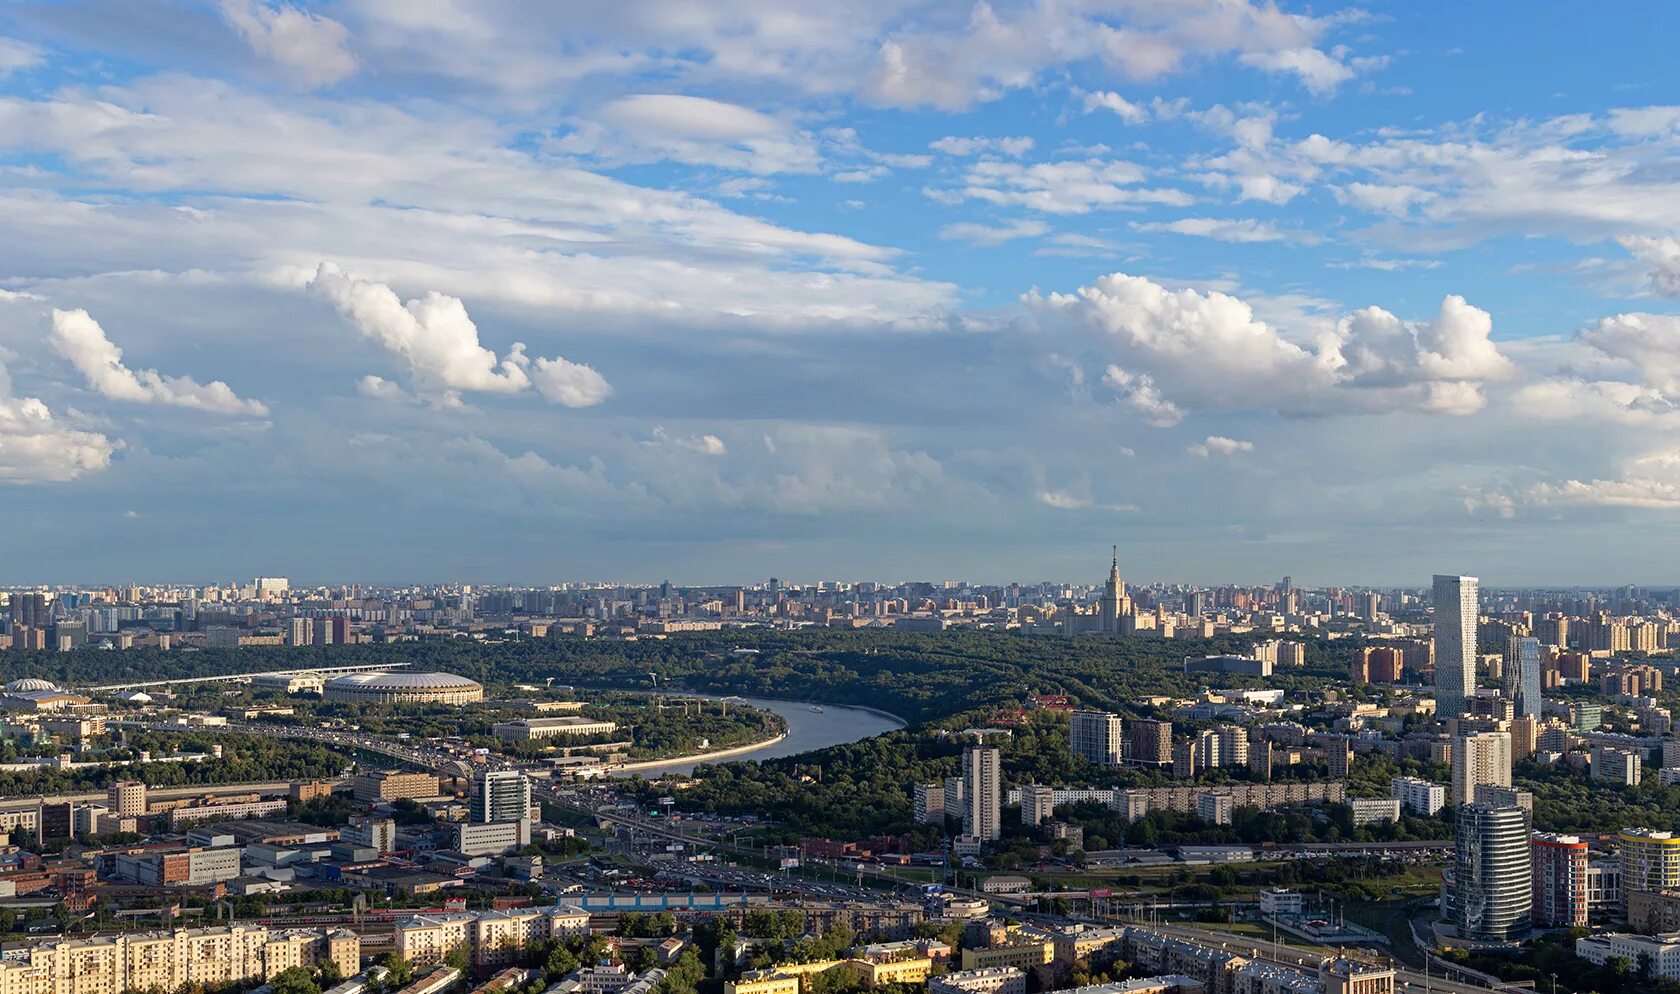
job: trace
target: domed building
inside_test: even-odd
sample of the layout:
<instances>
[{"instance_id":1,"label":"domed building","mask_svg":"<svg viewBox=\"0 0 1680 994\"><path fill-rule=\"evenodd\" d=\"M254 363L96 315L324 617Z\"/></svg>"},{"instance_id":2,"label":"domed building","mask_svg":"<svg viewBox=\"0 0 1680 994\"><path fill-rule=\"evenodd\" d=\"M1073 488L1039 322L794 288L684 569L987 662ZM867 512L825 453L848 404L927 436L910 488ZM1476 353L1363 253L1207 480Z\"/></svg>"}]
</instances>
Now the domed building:
<instances>
[{"instance_id":1,"label":"domed building","mask_svg":"<svg viewBox=\"0 0 1680 994\"><path fill-rule=\"evenodd\" d=\"M356 703L397 704L463 704L484 700L483 686L475 681L454 674L433 672L427 673L393 671L355 673L336 678L324 684L323 695L326 700Z\"/></svg>"},{"instance_id":2,"label":"domed building","mask_svg":"<svg viewBox=\"0 0 1680 994\"><path fill-rule=\"evenodd\" d=\"M62 689L50 681L38 678L24 678L11 681L4 686L4 692L11 693L42 691L58 691Z\"/></svg>"}]
</instances>

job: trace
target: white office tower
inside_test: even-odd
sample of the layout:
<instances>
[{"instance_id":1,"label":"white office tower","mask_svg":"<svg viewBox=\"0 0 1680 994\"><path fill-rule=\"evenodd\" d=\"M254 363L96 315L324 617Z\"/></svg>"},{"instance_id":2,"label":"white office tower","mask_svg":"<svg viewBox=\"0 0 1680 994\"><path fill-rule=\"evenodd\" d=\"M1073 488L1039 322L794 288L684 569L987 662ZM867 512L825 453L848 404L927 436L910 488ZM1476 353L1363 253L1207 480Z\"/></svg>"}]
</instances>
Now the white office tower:
<instances>
[{"instance_id":1,"label":"white office tower","mask_svg":"<svg viewBox=\"0 0 1680 994\"><path fill-rule=\"evenodd\" d=\"M1510 733L1489 731L1460 736L1453 740L1451 757L1452 779L1451 803L1457 807L1476 802L1476 787L1481 786L1510 787L1512 782L1512 746Z\"/></svg>"},{"instance_id":2,"label":"white office tower","mask_svg":"<svg viewBox=\"0 0 1680 994\"><path fill-rule=\"evenodd\" d=\"M1092 711L1077 710L1070 713L1069 739L1070 751L1075 759L1085 759L1098 765L1118 765L1122 762L1123 738L1122 719L1116 714Z\"/></svg>"},{"instance_id":3,"label":"white office tower","mask_svg":"<svg viewBox=\"0 0 1680 994\"><path fill-rule=\"evenodd\" d=\"M472 822L479 823L519 821L530 817L531 793L529 779L517 770L498 771L486 771L480 774L474 784L470 807Z\"/></svg>"},{"instance_id":4,"label":"white office tower","mask_svg":"<svg viewBox=\"0 0 1680 994\"><path fill-rule=\"evenodd\" d=\"M1435 575L1433 580L1436 717L1442 721L1457 717L1466 710L1467 697L1474 691L1476 685L1478 594L1478 578L1465 576Z\"/></svg>"},{"instance_id":5,"label":"white office tower","mask_svg":"<svg viewBox=\"0 0 1680 994\"><path fill-rule=\"evenodd\" d=\"M1539 639L1531 637L1514 637L1508 638L1502 673L1502 693L1514 701L1516 715L1539 719L1541 715L1541 656Z\"/></svg>"},{"instance_id":6,"label":"white office tower","mask_svg":"<svg viewBox=\"0 0 1680 994\"><path fill-rule=\"evenodd\" d=\"M964 835L983 841L997 840L1001 835L1001 771L999 750L993 747L974 746L965 750L963 757L963 814Z\"/></svg>"},{"instance_id":7,"label":"white office tower","mask_svg":"<svg viewBox=\"0 0 1680 994\"><path fill-rule=\"evenodd\" d=\"M1504 940L1526 936L1530 928L1532 903L1531 814L1521 807L1476 803L1458 808L1453 889L1453 918L1461 938L1475 940Z\"/></svg>"}]
</instances>

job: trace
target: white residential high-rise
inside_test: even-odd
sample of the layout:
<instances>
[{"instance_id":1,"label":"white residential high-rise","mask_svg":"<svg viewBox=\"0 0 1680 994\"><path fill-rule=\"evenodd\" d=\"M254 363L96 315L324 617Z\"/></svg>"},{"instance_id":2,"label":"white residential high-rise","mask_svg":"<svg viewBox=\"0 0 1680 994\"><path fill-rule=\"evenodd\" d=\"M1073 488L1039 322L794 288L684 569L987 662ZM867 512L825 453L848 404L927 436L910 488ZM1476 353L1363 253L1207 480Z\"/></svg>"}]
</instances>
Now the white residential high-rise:
<instances>
[{"instance_id":1,"label":"white residential high-rise","mask_svg":"<svg viewBox=\"0 0 1680 994\"><path fill-rule=\"evenodd\" d=\"M1502 689L1505 696L1514 700L1516 714L1538 720L1541 715L1541 668L1542 664L1539 639L1515 636L1508 639L1502 673Z\"/></svg>"},{"instance_id":2,"label":"white residential high-rise","mask_svg":"<svg viewBox=\"0 0 1680 994\"><path fill-rule=\"evenodd\" d=\"M965 750L963 757L963 813L964 835L984 841L997 840L1001 835L1001 770L999 750L994 747L972 746Z\"/></svg>"},{"instance_id":3,"label":"white residential high-rise","mask_svg":"<svg viewBox=\"0 0 1680 994\"><path fill-rule=\"evenodd\" d=\"M1439 720L1454 718L1465 712L1467 699L1476 685L1478 595L1478 578L1468 576L1435 575L1433 581L1436 714Z\"/></svg>"},{"instance_id":4,"label":"white residential high-rise","mask_svg":"<svg viewBox=\"0 0 1680 994\"><path fill-rule=\"evenodd\" d=\"M1076 710L1070 713L1069 738L1070 751L1075 759L1082 758L1099 765L1118 765L1122 762L1123 750L1123 728L1121 718L1116 714L1093 711Z\"/></svg>"},{"instance_id":5,"label":"white residential high-rise","mask_svg":"<svg viewBox=\"0 0 1680 994\"><path fill-rule=\"evenodd\" d=\"M1425 817L1432 816L1445 805L1445 789L1440 785L1421 779L1405 777L1391 779L1391 797L1400 801L1405 810Z\"/></svg>"},{"instance_id":6,"label":"white residential high-rise","mask_svg":"<svg viewBox=\"0 0 1680 994\"><path fill-rule=\"evenodd\" d=\"M1512 748L1510 732L1490 731L1460 736L1453 741L1451 758L1452 778L1451 803L1459 807L1476 801L1476 787L1483 785L1510 787L1512 782Z\"/></svg>"}]
</instances>

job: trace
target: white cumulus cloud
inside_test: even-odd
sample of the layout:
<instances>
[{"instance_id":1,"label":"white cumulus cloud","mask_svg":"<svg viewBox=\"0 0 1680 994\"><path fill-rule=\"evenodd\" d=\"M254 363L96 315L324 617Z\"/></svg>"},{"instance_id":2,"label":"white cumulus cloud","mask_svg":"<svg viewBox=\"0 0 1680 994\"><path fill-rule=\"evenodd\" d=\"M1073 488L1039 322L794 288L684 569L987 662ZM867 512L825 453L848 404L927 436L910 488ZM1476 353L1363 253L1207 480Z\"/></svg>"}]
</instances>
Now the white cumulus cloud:
<instances>
[{"instance_id":1,"label":"white cumulus cloud","mask_svg":"<svg viewBox=\"0 0 1680 994\"><path fill-rule=\"evenodd\" d=\"M530 360L522 343L514 343L504 358L480 344L478 330L460 299L433 291L404 303L388 285L357 278L323 262L308 285L365 335L405 362L420 393L445 394L462 392L515 393L535 386L546 399L573 408L599 403L612 393L609 385L595 369L559 358Z\"/></svg>"},{"instance_id":2,"label":"white cumulus cloud","mask_svg":"<svg viewBox=\"0 0 1680 994\"><path fill-rule=\"evenodd\" d=\"M1133 374L1111 363L1104 372L1103 382L1120 394L1123 401L1141 414L1147 423L1155 427L1170 427L1179 423L1184 417L1183 410L1160 394L1152 377L1147 374Z\"/></svg>"},{"instance_id":3,"label":"white cumulus cloud","mask_svg":"<svg viewBox=\"0 0 1680 994\"><path fill-rule=\"evenodd\" d=\"M51 316L51 344L57 353L72 364L95 392L111 399L144 404L158 404L225 414L267 415L267 407L259 401L242 399L225 383L219 380L201 384L187 376L168 376L151 369L131 370L123 362L123 352L108 337L100 325L84 310L53 309Z\"/></svg>"},{"instance_id":4,"label":"white cumulus cloud","mask_svg":"<svg viewBox=\"0 0 1680 994\"><path fill-rule=\"evenodd\" d=\"M18 485L70 481L86 473L106 468L118 444L99 433L72 428L56 420L45 404L37 398L10 397L9 377L4 365L0 365L0 484Z\"/></svg>"},{"instance_id":5,"label":"white cumulus cloud","mask_svg":"<svg viewBox=\"0 0 1680 994\"><path fill-rule=\"evenodd\" d=\"M539 357L533 364L531 377L539 393L551 402L574 408L588 407L601 403L612 395L613 389L606 379L592 367L557 357L552 359Z\"/></svg>"},{"instance_id":6,"label":"white cumulus cloud","mask_svg":"<svg viewBox=\"0 0 1680 994\"><path fill-rule=\"evenodd\" d=\"M1224 436L1210 435L1201 443L1194 444L1185 449L1189 454L1204 458L1214 455L1228 456L1243 452L1254 452L1254 445L1251 441L1234 439Z\"/></svg>"},{"instance_id":7,"label":"white cumulus cloud","mask_svg":"<svg viewBox=\"0 0 1680 994\"><path fill-rule=\"evenodd\" d=\"M1150 404L1164 400L1184 410L1269 410L1300 415L1418 410L1463 415L1483 406L1482 383L1515 376L1516 368L1491 339L1492 317L1456 296L1446 297L1436 318L1421 322L1405 321L1380 308L1367 308L1337 321L1315 320L1288 335L1257 317L1251 304L1231 294L1190 288L1172 289L1143 277L1114 272L1073 293L1029 294L1024 300L1039 313L1072 320L1071 331L1096 330L1098 345L1115 353L1115 366L1129 377L1149 376ZM1134 394L1138 382L1122 378L1110 385Z\"/></svg>"},{"instance_id":8,"label":"white cumulus cloud","mask_svg":"<svg viewBox=\"0 0 1680 994\"><path fill-rule=\"evenodd\" d=\"M300 84L310 87L329 85L350 76L357 70L357 60L348 48L349 31L337 21L301 10L289 4L270 5L262 0L220 0L221 14L256 54L271 61L292 74Z\"/></svg>"},{"instance_id":9,"label":"white cumulus cloud","mask_svg":"<svg viewBox=\"0 0 1680 994\"><path fill-rule=\"evenodd\" d=\"M1110 111L1129 124L1141 124L1148 120L1149 114L1147 108L1127 100L1119 94L1111 91L1099 91L1086 94L1084 100L1084 108L1087 113L1100 109Z\"/></svg>"},{"instance_id":10,"label":"white cumulus cloud","mask_svg":"<svg viewBox=\"0 0 1680 994\"><path fill-rule=\"evenodd\" d=\"M1626 236L1618 239L1619 243L1647 267L1648 283L1654 292L1666 297L1680 296L1680 239L1665 237Z\"/></svg>"},{"instance_id":11,"label":"white cumulus cloud","mask_svg":"<svg viewBox=\"0 0 1680 994\"><path fill-rule=\"evenodd\" d=\"M710 456L720 456L726 454L727 448L725 444L718 436L711 434L701 434L689 436L673 435L662 426L655 426L651 433L651 437L642 444L649 448L675 448Z\"/></svg>"}]
</instances>

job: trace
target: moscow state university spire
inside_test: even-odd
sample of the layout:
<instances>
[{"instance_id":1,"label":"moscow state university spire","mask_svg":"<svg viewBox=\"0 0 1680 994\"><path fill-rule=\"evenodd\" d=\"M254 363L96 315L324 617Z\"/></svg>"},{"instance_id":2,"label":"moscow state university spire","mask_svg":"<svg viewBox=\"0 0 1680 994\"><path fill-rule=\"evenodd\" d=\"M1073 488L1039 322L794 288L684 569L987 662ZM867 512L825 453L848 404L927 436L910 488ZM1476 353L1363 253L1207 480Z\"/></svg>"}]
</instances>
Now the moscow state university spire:
<instances>
[{"instance_id":1,"label":"moscow state university spire","mask_svg":"<svg viewBox=\"0 0 1680 994\"><path fill-rule=\"evenodd\" d=\"M1100 603L1102 632L1113 634L1118 634L1120 630L1120 620L1122 597L1122 586L1118 568L1117 545L1113 549L1111 569Z\"/></svg>"}]
</instances>

